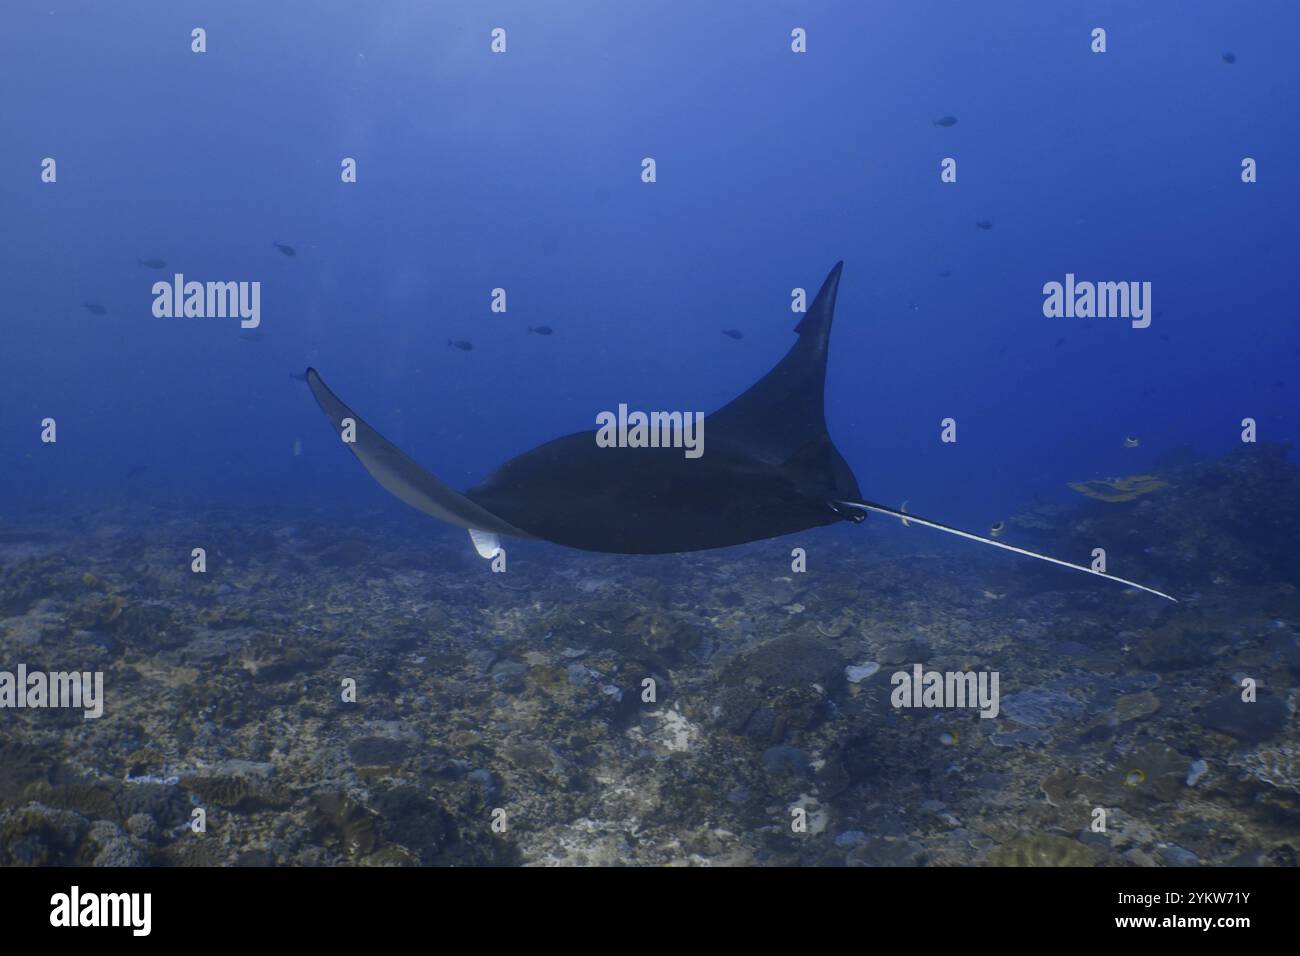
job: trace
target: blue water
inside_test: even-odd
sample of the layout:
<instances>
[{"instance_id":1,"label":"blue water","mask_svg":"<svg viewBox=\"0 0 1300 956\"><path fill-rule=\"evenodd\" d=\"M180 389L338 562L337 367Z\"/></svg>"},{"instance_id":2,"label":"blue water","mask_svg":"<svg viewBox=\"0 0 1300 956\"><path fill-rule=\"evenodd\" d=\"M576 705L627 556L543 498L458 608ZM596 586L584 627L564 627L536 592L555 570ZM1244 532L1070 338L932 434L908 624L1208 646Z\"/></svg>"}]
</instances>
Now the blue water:
<instances>
[{"instance_id":1,"label":"blue water","mask_svg":"<svg viewBox=\"0 0 1300 956\"><path fill-rule=\"evenodd\" d=\"M0 35L0 242L4 298L0 361L0 457L4 508L133 497L214 503L328 502L344 518L395 503L342 453L304 385L289 377L311 364L382 432L452 484L468 487L506 458L560 434L593 427L596 411L617 407L712 410L740 392L782 356L793 340L790 289L814 291L835 261L845 259L827 387L829 429L869 497L978 529L1034 499L1066 499L1069 480L1142 472L1183 444L1210 455L1238 444L1241 418L1257 418L1262 441L1297 438L1295 291L1299 77L1290 39L1300 27L1295 4L1098 3L1080 9L1038 2L817 4L257 3L6 3ZM151 284L177 271L192 279L262 283L262 339L248 342L233 319L153 318ZM1151 281L1157 318L1143 331L1115 319L1045 319L1040 288L1069 271L1083 279ZM939 182L939 161L957 158L958 183ZM939 442L940 419L958 420L957 444ZM1255 157L1260 181L1241 184L1239 162ZM357 159L358 183L339 182L342 158ZM791 28L807 29L808 53L790 52ZM1090 30L1107 29L1108 52L1090 53ZM508 313L489 311L491 289L507 289ZM507 53L489 52L492 28L507 29ZM57 184L40 181L42 158L57 159ZM39 442L45 417L57 420L58 444ZM207 53L190 52L193 27L207 29ZM640 181L644 156L657 160L657 183ZM472 353L446 347L450 338L473 341ZM163 257L162 273L136 261Z\"/></svg>"},{"instance_id":2,"label":"blue water","mask_svg":"<svg viewBox=\"0 0 1300 956\"><path fill-rule=\"evenodd\" d=\"M1287 2L659 2L82 2L8 0L0 14L0 710L15 668L106 676L102 723L34 704L0 718L0 865L831 864L1289 865L1300 825L1299 471L1283 445L1300 439L1297 314L1300 5ZM829 431L869 500L936 520L1079 563L1111 550L1110 574L1179 602L877 517L710 555L585 554L541 541L509 542L509 569L479 560L466 537L389 496L346 452L301 377L309 365L372 426L451 486L472 487L506 460L618 409L713 412L755 383L796 342L792 289L811 297L843 259L825 395ZM260 284L260 321L155 316L155 284L192 281ZM1045 283L1150 282L1152 319L1046 317ZM955 702L912 708L889 689L926 668L943 677L999 678L1000 716ZM1147 474L1140 501L1087 500L1070 483ZM210 836L190 839L193 808L212 809ZM1259 444L1242 447L1242 420L1255 420Z\"/></svg>"}]
</instances>

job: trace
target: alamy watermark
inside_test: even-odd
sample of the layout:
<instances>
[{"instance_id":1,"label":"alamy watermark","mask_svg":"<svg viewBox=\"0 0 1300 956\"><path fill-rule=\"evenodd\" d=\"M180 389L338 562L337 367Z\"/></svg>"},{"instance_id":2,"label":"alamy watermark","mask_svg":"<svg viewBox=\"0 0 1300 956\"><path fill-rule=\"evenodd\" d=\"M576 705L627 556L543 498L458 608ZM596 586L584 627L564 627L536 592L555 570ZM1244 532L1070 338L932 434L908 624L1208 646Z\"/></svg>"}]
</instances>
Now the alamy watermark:
<instances>
[{"instance_id":1,"label":"alamy watermark","mask_svg":"<svg viewBox=\"0 0 1300 956\"><path fill-rule=\"evenodd\" d=\"M894 687L890 699L894 708L978 708L981 718L995 718L1000 711L999 696L1000 673L996 671L974 671L952 672L925 671L920 663L914 665L911 673L900 670L891 675L891 683Z\"/></svg>"},{"instance_id":2,"label":"alamy watermark","mask_svg":"<svg viewBox=\"0 0 1300 956\"><path fill-rule=\"evenodd\" d=\"M1049 281L1041 288L1044 295L1043 315L1050 318L1112 318L1131 319L1132 328L1147 328L1151 322L1152 283L1148 281L1114 282L1076 282L1075 273L1066 273L1065 282Z\"/></svg>"},{"instance_id":3,"label":"alamy watermark","mask_svg":"<svg viewBox=\"0 0 1300 956\"><path fill-rule=\"evenodd\" d=\"M103 715L103 672L56 672L28 671L25 665L20 664L16 672L0 671L0 708L60 708L83 709L85 719L96 719Z\"/></svg>"},{"instance_id":4,"label":"alamy watermark","mask_svg":"<svg viewBox=\"0 0 1300 956\"><path fill-rule=\"evenodd\" d=\"M211 318L239 317L241 328L252 329L260 326L260 281L201 282L185 280L183 274L176 273L172 282L158 281L151 288L155 297L152 310L155 317L162 318L184 317Z\"/></svg>"},{"instance_id":5,"label":"alamy watermark","mask_svg":"<svg viewBox=\"0 0 1300 956\"><path fill-rule=\"evenodd\" d=\"M614 447L627 448L684 448L686 458L694 459L702 456L704 449L704 414L700 412L629 412L627 404L619 404L617 414L605 410L596 415L596 444L602 448Z\"/></svg>"},{"instance_id":6,"label":"alamy watermark","mask_svg":"<svg viewBox=\"0 0 1300 956\"><path fill-rule=\"evenodd\" d=\"M83 893L78 885L72 885L68 893L55 893L50 900L51 907L50 926L62 928L91 927L117 927L130 928L134 936L141 937L150 935L152 894L147 892L119 893Z\"/></svg>"}]
</instances>

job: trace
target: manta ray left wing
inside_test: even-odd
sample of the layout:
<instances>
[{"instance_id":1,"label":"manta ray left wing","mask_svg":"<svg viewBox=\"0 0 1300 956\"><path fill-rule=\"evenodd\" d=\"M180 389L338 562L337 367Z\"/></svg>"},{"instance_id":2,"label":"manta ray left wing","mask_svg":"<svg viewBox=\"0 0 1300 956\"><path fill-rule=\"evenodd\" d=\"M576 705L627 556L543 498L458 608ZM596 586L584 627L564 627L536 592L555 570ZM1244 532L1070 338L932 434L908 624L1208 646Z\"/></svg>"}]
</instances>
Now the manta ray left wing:
<instances>
[{"instance_id":1,"label":"manta ray left wing","mask_svg":"<svg viewBox=\"0 0 1300 956\"><path fill-rule=\"evenodd\" d=\"M468 529L480 555L490 558L500 549L494 535L501 534L522 538L534 537L496 516L426 471L370 426L328 388L314 368L307 368L306 379L311 391L337 433L344 438L350 433L353 440L344 442L371 476L383 487L402 501L418 510L448 523Z\"/></svg>"}]
</instances>

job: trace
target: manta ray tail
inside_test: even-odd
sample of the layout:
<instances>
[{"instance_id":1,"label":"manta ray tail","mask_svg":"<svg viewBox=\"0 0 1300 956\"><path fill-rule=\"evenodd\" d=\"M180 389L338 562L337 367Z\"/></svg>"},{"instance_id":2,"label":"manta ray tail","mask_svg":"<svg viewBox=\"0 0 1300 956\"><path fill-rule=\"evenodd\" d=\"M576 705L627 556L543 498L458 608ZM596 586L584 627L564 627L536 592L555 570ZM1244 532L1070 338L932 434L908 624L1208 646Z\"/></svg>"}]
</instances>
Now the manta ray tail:
<instances>
[{"instance_id":1,"label":"manta ray tail","mask_svg":"<svg viewBox=\"0 0 1300 956\"><path fill-rule=\"evenodd\" d=\"M1005 550L1104 578L1141 590L1177 603L1177 599L1168 594L1135 582L1053 557L1004 543L923 518L918 517L904 510L897 510L873 503L850 501L836 501L836 505L882 514L897 518L905 525L917 524Z\"/></svg>"}]
</instances>

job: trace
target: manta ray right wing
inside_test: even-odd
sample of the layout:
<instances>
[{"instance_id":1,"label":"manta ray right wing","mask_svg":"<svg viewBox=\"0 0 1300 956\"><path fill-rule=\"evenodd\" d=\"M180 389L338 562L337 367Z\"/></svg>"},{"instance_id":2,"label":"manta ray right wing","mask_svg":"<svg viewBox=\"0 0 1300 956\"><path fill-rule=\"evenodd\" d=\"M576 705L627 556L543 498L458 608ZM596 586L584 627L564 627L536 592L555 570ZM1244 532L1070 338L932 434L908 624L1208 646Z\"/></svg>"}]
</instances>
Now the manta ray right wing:
<instances>
[{"instance_id":1,"label":"manta ray right wing","mask_svg":"<svg viewBox=\"0 0 1300 956\"><path fill-rule=\"evenodd\" d=\"M353 441L344 441L367 471L381 486L408 505L445 522L468 529L479 554L490 559L501 549L494 535L501 534L522 538L534 537L509 524L427 472L365 422L327 387L315 369L307 368L306 380L316 400L341 438L351 429Z\"/></svg>"},{"instance_id":2,"label":"manta ray right wing","mask_svg":"<svg viewBox=\"0 0 1300 956\"><path fill-rule=\"evenodd\" d=\"M1010 545L913 515L905 510L896 510L872 503L852 501L835 501L836 505L882 514L897 518L906 526L914 523L1005 550L1104 578L1141 590L1177 603L1177 599L1170 595L1138 583L1053 557Z\"/></svg>"}]
</instances>

